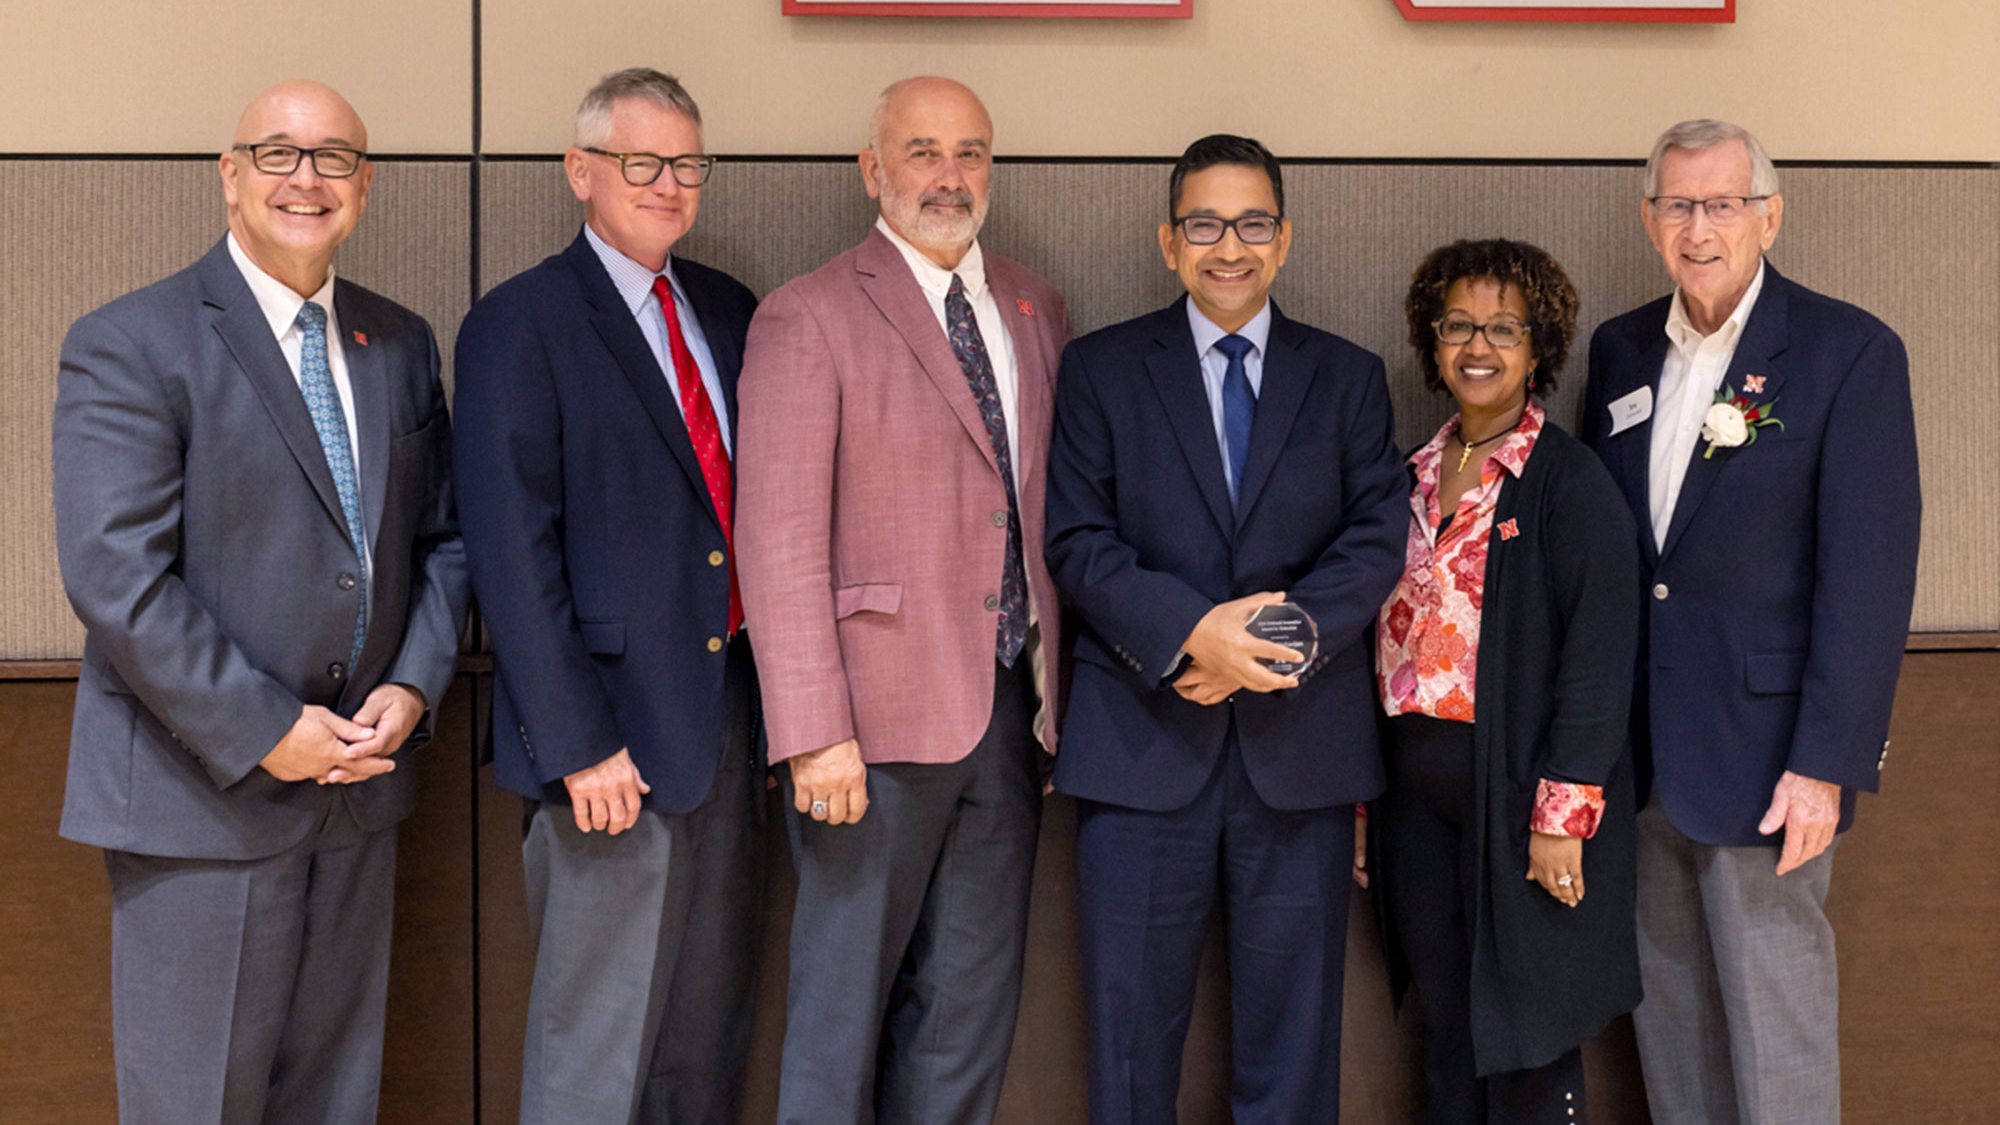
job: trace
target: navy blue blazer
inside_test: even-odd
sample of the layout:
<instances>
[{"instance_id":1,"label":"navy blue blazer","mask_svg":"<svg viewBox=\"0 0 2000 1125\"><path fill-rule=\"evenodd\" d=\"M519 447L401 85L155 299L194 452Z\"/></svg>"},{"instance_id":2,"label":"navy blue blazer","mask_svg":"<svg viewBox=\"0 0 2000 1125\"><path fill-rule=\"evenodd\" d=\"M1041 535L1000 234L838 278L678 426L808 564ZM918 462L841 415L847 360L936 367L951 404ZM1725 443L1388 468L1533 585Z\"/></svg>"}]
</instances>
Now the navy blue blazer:
<instances>
[{"instance_id":1,"label":"navy blue blazer","mask_svg":"<svg viewBox=\"0 0 2000 1125\"><path fill-rule=\"evenodd\" d=\"M1769 403L1784 426L1763 428L1753 443L1703 456L1707 441L1697 441L1664 545L1656 548L1649 511L1650 419L1611 435L1610 404L1645 386L1656 390L1669 345L1665 332L1671 296L1602 324L1592 340L1583 433L1627 496L1638 525L1644 611L1633 713L1642 792L1656 784L1665 813L1680 832L1706 845L1739 846L1781 843L1755 830L1784 770L1843 786L1840 830L1852 821L1855 790L1876 790L1913 604L1921 509L1918 458L1906 352L1899 337L1873 315L1790 282L1767 264L1765 280L1724 379L1733 392L1745 393L1746 377L1762 378L1752 402Z\"/></svg>"},{"instance_id":2,"label":"navy blue blazer","mask_svg":"<svg viewBox=\"0 0 2000 1125\"><path fill-rule=\"evenodd\" d=\"M1383 788L1371 654L1363 636L1402 572L1407 526L1407 482L1395 441L1382 360L1345 340L1274 313L1238 508L1233 512L1183 298L1161 311L1101 330L1069 344L1060 367L1047 493L1047 558L1052 575L1076 613L1075 669L1055 775L1056 788L1079 797L1157 812L1181 807L1200 793L1234 725L1252 783L1266 804L1279 809L1321 808L1374 798ZM1265 590L1281 591L1311 614L1320 628L1320 654L1297 689L1269 694L1239 693L1234 701L1204 707L1180 698L1165 678L1193 627L1215 604Z\"/></svg>"},{"instance_id":3,"label":"navy blue blazer","mask_svg":"<svg viewBox=\"0 0 2000 1125\"><path fill-rule=\"evenodd\" d=\"M581 232L568 248L492 290L471 309L457 337L454 429L460 510L475 591L496 655L492 750L497 784L530 797L567 803L564 777L626 749L651 790L646 804L667 813L687 812L705 799L724 745L729 577L724 536L669 383L598 257ZM676 256L673 265L713 354L732 425L743 344L756 299L746 287L720 272Z\"/></svg>"}]
</instances>

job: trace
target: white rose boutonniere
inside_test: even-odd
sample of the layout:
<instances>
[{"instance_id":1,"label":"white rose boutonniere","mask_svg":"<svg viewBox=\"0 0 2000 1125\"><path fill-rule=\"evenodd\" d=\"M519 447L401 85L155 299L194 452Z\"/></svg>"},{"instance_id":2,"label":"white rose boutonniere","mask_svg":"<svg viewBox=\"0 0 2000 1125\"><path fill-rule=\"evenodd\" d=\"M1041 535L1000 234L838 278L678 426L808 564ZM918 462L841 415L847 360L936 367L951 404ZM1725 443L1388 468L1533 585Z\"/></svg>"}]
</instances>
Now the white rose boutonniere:
<instances>
[{"instance_id":1,"label":"white rose boutonniere","mask_svg":"<svg viewBox=\"0 0 2000 1125\"><path fill-rule=\"evenodd\" d=\"M1776 424L1781 430L1785 426L1774 414L1776 398L1764 403L1753 403L1744 396L1735 394L1725 383L1717 392L1715 400L1705 415L1700 436L1709 443L1703 455L1704 459L1711 458L1718 448L1729 449L1754 443L1759 428Z\"/></svg>"}]
</instances>

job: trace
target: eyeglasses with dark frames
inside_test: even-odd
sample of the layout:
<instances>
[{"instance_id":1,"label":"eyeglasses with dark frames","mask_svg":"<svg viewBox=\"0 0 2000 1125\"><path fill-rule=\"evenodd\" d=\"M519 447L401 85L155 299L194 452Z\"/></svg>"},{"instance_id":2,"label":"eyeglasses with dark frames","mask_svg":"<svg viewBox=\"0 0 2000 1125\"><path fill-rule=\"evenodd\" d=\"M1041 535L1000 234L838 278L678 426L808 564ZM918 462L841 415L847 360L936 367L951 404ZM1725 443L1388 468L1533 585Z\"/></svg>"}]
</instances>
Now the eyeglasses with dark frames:
<instances>
[{"instance_id":1,"label":"eyeglasses with dark frames","mask_svg":"<svg viewBox=\"0 0 2000 1125\"><path fill-rule=\"evenodd\" d=\"M1193 245L1211 245L1219 243L1229 230L1234 229L1239 240L1246 245L1265 245L1274 241L1282 224L1282 217L1266 214L1251 214L1228 220L1216 216L1202 215L1184 216L1173 220L1173 225L1178 226L1186 240Z\"/></svg>"},{"instance_id":2,"label":"eyeglasses with dark frames","mask_svg":"<svg viewBox=\"0 0 2000 1125\"><path fill-rule=\"evenodd\" d=\"M344 147L327 147L309 148L285 144L235 143L231 150L249 153L252 164L260 172L271 175L288 176L295 172L303 160L309 157L316 174L323 178L344 179L355 174L367 157L366 152Z\"/></svg>"},{"instance_id":3,"label":"eyeglasses with dark frames","mask_svg":"<svg viewBox=\"0 0 2000 1125\"><path fill-rule=\"evenodd\" d=\"M1432 325L1440 343L1455 346L1469 344L1476 334L1483 334L1490 345L1496 348L1505 349L1519 346L1531 332L1529 326L1513 320L1497 320L1481 325L1463 317L1447 316L1434 321Z\"/></svg>"},{"instance_id":4,"label":"eyeglasses with dark frames","mask_svg":"<svg viewBox=\"0 0 2000 1125\"><path fill-rule=\"evenodd\" d=\"M1690 221L1697 206L1704 211L1711 222L1721 225L1740 221L1754 203L1759 203L1769 199L1769 195L1750 196L1721 196L1702 199L1670 196L1649 197L1647 201L1654 209L1656 216L1662 221L1675 224Z\"/></svg>"},{"instance_id":5,"label":"eyeglasses with dark frames","mask_svg":"<svg viewBox=\"0 0 2000 1125\"><path fill-rule=\"evenodd\" d=\"M584 146L581 151L618 160L623 177L630 186L643 187L655 183L666 168L671 167L674 181L680 186L691 189L701 187L709 177L716 163L716 157L699 154L668 156L642 152L617 153Z\"/></svg>"}]
</instances>

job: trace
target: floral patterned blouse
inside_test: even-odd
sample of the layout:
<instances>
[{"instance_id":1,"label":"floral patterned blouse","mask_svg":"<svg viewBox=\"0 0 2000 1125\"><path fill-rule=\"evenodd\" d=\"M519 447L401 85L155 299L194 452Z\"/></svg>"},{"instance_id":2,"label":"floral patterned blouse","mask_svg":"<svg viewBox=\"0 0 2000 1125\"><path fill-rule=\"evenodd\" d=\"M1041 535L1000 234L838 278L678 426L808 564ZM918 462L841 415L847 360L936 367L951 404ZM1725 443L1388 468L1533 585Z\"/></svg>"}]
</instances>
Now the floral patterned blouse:
<instances>
[{"instance_id":1,"label":"floral patterned blouse","mask_svg":"<svg viewBox=\"0 0 2000 1125\"><path fill-rule=\"evenodd\" d=\"M1378 689L1386 714L1422 714L1445 720L1473 722L1483 584L1496 504L1504 479L1521 474L1544 425L1545 412L1530 401L1515 429L1483 460L1478 485L1466 491L1443 534L1440 489L1443 459L1458 435L1459 417L1453 416L1428 443L1408 458L1416 473L1404 575L1379 615L1377 638ZM1605 804L1601 787L1546 780L1540 780L1530 827L1534 832L1587 838L1594 834ZM1516 534L1511 520L1496 529L1504 538Z\"/></svg>"}]
</instances>

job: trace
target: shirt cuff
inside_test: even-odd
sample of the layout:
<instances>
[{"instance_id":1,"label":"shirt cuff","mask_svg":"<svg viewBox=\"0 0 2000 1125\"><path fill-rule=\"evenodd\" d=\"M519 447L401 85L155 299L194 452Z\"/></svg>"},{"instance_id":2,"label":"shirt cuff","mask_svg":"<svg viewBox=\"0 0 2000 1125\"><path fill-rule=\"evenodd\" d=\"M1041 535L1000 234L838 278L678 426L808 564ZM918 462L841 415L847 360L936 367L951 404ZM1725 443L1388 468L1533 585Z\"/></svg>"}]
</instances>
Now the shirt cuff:
<instances>
[{"instance_id":1,"label":"shirt cuff","mask_svg":"<svg viewBox=\"0 0 2000 1125\"><path fill-rule=\"evenodd\" d=\"M1593 837L1603 814L1605 803L1602 786L1556 782L1543 778L1539 783L1530 827L1533 832L1549 835L1583 838Z\"/></svg>"}]
</instances>

